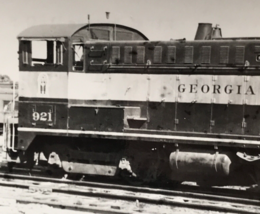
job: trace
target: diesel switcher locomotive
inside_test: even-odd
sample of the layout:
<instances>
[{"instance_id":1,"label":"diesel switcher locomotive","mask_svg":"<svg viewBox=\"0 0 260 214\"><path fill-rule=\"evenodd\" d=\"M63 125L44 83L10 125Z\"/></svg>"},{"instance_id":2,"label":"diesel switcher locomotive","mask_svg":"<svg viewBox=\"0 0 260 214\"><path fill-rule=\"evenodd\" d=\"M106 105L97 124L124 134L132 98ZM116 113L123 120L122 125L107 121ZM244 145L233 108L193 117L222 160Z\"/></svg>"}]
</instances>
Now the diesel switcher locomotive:
<instances>
[{"instance_id":1,"label":"diesel switcher locomotive","mask_svg":"<svg viewBox=\"0 0 260 214\"><path fill-rule=\"evenodd\" d=\"M5 147L10 157L9 161L19 161L32 168L41 153L51 165L57 166L67 174L110 176L119 176L146 181L170 181L175 182L194 181L202 185L259 184L260 154L260 38L223 38L220 28L207 23L200 23L194 41L183 39L164 41L150 41L138 30L118 24L100 24L41 25L29 28L18 34L19 48L19 100L11 105L9 111L5 115L4 133ZM16 123L10 110L17 105L19 110L18 123Z\"/></svg>"}]
</instances>

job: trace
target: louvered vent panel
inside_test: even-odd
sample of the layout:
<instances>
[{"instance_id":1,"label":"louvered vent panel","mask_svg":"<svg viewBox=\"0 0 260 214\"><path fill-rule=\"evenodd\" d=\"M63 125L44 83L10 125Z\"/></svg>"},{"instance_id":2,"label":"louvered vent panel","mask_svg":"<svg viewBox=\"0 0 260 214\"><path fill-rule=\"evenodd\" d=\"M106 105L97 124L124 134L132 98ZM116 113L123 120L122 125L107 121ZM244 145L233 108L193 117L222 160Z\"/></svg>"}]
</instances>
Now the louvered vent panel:
<instances>
[{"instance_id":1,"label":"louvered vent panel","mask_svg":"<svg viewBox=\"0 0 260 214\"><path fill-rule=\"evenodd\" d=\"M112 46L112 49L111 60L113 64L118 64L120 61L120 47L118 46Z\"/></svg>"},{"instance_id":2,"label":"louvered vent panel","mask_svg":"<svg viewBox=\"0 0 260 214\"><path fill-rule=\"evenodd\" d=\"M153 61L155 63L161 63L162 61L162 47L160 46L156 46L154 50L154 54Z\"/></svg>"},{"instance_id":3,"label":"louvered vent panel","mask_svg":"<svg viewBox=\"0 0 260 214\"><path fill-rule=\"evenodd\" d=\"M223 64L227 64L229 61L229 46L221 46L220 49L220 63Z\"/></svg>"},{"instance_id":4,"label":"louvered vent panel","mask_svg":"<svg viewBox=\"0 0 260 214\"><path fill-rule=\"evenodd\" d=\"M201 63L208 64L210 63L211 55L211 46L203 46L201 50Z\"/></svg>"},{"instance_id":5,"label":"louvered vent panel","mask_svg":"<svg viewBox=\"0 0 260 214\"><path fill-rule=\"evenodd\" d=\"M245 62L244 58L245 52L245 47L243 46L237 46L236 49L235 59L235 63L242 64L246 63Z\"/></svg>"},{"instance_id":6,"label":"louvered vent panel","mask_svg":"<svg viewBox=\"0 0 260 214\"><path fill-rule=\"evenodd\" d=\"M141 63L139 64L144 63L145 59L145 47L143 46L137 46L137 59L136 63Z\"/></svg>"},{"instance_id":7,"label":"louvered vent panel","mask_svg":"<svg viewBox=\"0 0 260 214\"><path fill-rule=\"evenodd\" d=\"M176 61L176 46L168 46L167 51L167 62L170 63L175 63Z\"/></svg>"},{"instance_id":8,"label":"louvered vent panel","mask_svg":"<svg viewBox=\"0 0 260 214\"><path fill-rule=\"evenodd\" d=\"M185 52L184 63L193 63L193 46L185 46Z\"/></svg>"},{"instance_id":9,"label":"louvered vent panel","mask_svg":"<svg viewBox=\"0 0 260 214\"><path fill-rule=\"evenodd\" d=\"M255 46L255 51L256 53L260 53L260 46Z\"/></svg>"},{"instance_id":10,"label":"louvered vent panel","mask_svg":"<svg viewBox=\"0 0 260 214\"><path fill-rule=\"evenodd\" d=\"M132 62L132 47L130 46L125 46L124 51L124 63L129 64L133 63Z\"/></svg>"}]
</instances>

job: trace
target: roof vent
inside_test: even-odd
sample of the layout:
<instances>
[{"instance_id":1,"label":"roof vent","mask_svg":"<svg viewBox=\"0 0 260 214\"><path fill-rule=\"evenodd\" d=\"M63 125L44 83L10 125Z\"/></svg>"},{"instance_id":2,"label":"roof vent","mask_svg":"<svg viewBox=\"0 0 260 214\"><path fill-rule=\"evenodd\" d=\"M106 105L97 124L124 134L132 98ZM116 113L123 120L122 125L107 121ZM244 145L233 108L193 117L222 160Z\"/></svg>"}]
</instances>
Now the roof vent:
<instances>
[{"instance_id":1,"label":"roof vent","mask_svg":"<svg viewBox=\"0 0 260 214\"><path fill-rule=\"evenodd\" d=\"M215 25L217 26L213 28L212 35L212 39L218 38L222 38L222 35L221 28L219 28L219 25Z\"/></svg>"}]
</instances>

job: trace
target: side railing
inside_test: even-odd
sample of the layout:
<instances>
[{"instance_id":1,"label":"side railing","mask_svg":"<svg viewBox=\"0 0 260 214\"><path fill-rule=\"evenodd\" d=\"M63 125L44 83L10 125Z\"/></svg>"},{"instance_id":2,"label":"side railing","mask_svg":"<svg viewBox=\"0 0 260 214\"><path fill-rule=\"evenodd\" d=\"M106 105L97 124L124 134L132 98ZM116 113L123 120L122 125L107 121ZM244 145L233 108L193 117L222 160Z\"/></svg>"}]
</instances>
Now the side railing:
<instances>
[{"instance_id":1,"label":"side railing","mask_svg":"<svg viewBox=\"0 0 260 214\"><path fill-rule=\"evenodd\" d=\"M17 102L18 97L15 92L15 83L13 83L13 96L12 101L11 101L4 107L3 114L3 145L2 147L3 151L7 152L8 151L17 152L15 149L15 131L16 127L15 127L18 123L18 112L16 106L17 104L18 106L18 100Z\"/></svg>"}]
</instances>

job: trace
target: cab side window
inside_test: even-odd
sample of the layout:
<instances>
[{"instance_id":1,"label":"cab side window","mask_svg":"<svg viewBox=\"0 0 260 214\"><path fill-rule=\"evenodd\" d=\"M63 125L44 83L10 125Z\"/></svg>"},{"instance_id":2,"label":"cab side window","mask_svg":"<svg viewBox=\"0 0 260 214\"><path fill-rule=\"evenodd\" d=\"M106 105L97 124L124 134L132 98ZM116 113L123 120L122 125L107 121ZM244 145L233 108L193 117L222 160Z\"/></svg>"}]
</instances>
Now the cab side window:
<instances>
[{"instance_id":1,"label":"cab side window","mask_svg":"<svg viewBox=\"0 0 260 214\"><path fill-rule=\"evenodd\" d=\"M73 54L73 70L76 71L83 71L84 67L84 48L83 44L75 44L72 46Z\"/></svg>"},{"instance_id":2,"label":"cab side window","mask_svg":"<svg viewBox=\"0 0 260 214\"><path fill-rule=\"evenodd\" d=\"M31 42L29 41L22 41L21 44L21 50L22 58L21 56L22 60L22 64L29 65L31 64Z\"/></svg>"},{"instance_id":3,"label":"cab side window","mask_svg":"<svg viewBox=\"0 0 260 214\"><path fill-rule=\"evenodd\" d=\"M64 65L64 45L62 42L55 40L32 40L28 41L21 41L20 46L20 62L22 67L25 67L33 69L35 66L35 69L46 70L50 70L51 66L56 68L60 66Z\"/></svg>"},{"instance_id":4,"label":"cab side window","mask_svg":"<svg viewBox=\"0 0 260 214\"><path fill-rule=\"evenodd\" d=\"M63 63L63 47L61 42L57 41L50 41L46 40L48 41L32 41L32 66L36 66L41 65L45 66L52 65L62 65Z\"/></svg>"}]
</instances>

